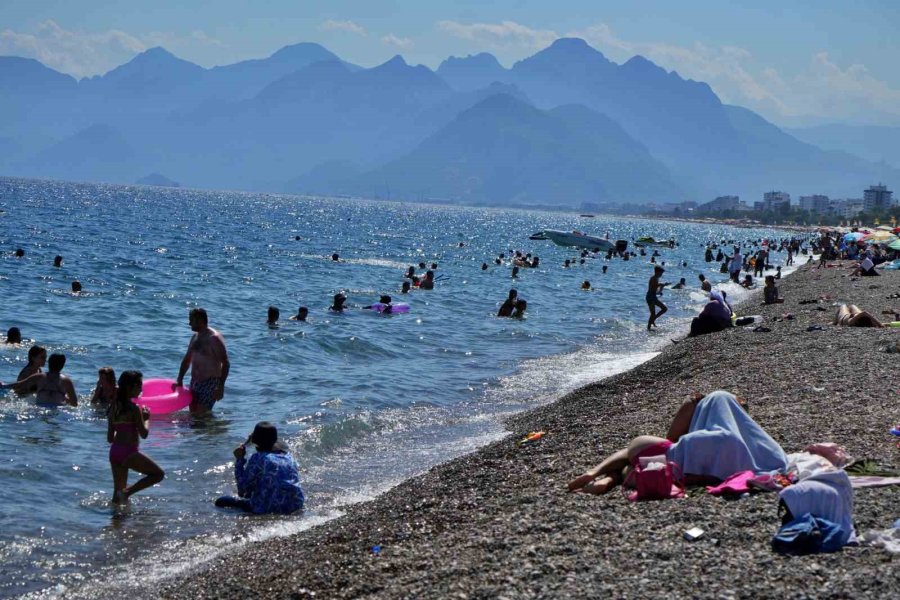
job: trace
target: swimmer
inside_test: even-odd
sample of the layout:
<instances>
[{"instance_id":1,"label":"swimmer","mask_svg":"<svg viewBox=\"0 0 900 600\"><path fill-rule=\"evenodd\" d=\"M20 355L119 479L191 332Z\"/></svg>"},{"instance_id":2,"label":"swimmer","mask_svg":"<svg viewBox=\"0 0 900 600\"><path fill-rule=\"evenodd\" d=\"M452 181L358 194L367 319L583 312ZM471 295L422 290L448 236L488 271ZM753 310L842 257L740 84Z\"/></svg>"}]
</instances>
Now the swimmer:
<instances>
[{"instance_id":1,"label":"swimmer","mask_svg":"<svg viewBox=\"0 0 900 600\"><path fill-rule=\"evenodd\" d=\"M586 280L582 282L581 288L582 290L589 291L591 290L591 286L590 281Z\"/></svg>"},{"instance_id":2,"label":"swimmer","mask_svg":"<svg viewBox=\"0 0 900 600\"><path fill-rule=\"evenodd\" d=\"M47 360L47 353L44 347L33 345L28 352L28 364L18 373L17 381L22 381L34 374L42 372L42 368L45 364ZM23 387L19 387L16 391L19 395L24 395L36 392L36 384L27 388Z\"/></svg>"},{"instance_id":3,"label":"swimmer","mask_svg":"<svg viewBox=\"0 0 900 600\"><path fill-rule=\"evenodd\" d=\"M425 279L421 281L419 285L420 289L427 290L433 290L434 286L434 273L432 270L428 270L425 275Z\"/></svg>"},{"instance_id":4,"label":"swimmer","mask_svg":"<svg viewBox=\"0 0 900 600\"><path fill-rule=\"evenodd\" d=\"M291 316L289 320L304 321L304 323L307 319L308 313L308 308L304 306L300 306L296 315Z\"/></svg>"},{"instance_id":5,"label":"swimmer","mask_svg":"<svg viewBox=\"0 0 900 600\"><path fill-rule=\"evenodd\" d=\"M570 259L565 259L564 265L564 268L569 268L571 263Z\"/></svg>"},{"instance_id":6,"label":"swimmer","mask_svg":"<svg viewBox=\"0 0 900 600\"><path fill-rule=\"evenodd\" d=\"M280 316L280 311L277 307L273 306L269 306L267 312L267 323L270 327L276 325L278 320Z\"/></svg>"},{"instance_id":7,"label":"swimmer","mask_svg":"<svg viewBox=\"0 0 900 600\"><path fill-rule=\"evenodd\" d=\"M401 287L401 293L403 294L407 294L410 292L411 288L411 283L408 281L403 281Z\"/></svg>"},{"instance_id":8,"label":"swimmer","mask_svg":"<svg viewBox=\"0 0 900 600\"><path fill-rule=\"evenodd\" d=\"M438 264L434 262L432 262L430 266L431 270L437 270L438 266Z\"/></svg>"},{"instance_id":9,"label":"swimmer","mask_svg":"<svg viewBox=\"0 0 900 600\"><path fill-rule=\"evenodd\" d=\"M487 263L482 263L481 268L482 271L484 271L488 270L488 266Z\"/></svg>"},{"instance_id":10,"label":"swimmer","mask_svg":"<svg viewBox=\"0 0 900 600\"><path fill-rule=\"evenodd\" d=\"M602 268L602 273L605 274L606 274L608 270L608 266L607 265L603 265Z\"/></svg>"},{"instance_id":11,"label":"swimmer","mask_svg":"<svg viewBox=\"0 0 900 600\"><path fill-rule=\"evenodd\" d=\"M17 248L14 254L16 258L20 258L24 257L25 253L25 251L21 248Z\"/></svg>"},{"instance_id":12,"label":"swimmer","mask_svg":"<svg viewBox=\"0 0 900 600\"><path fill-rule=\"evenodd\" d=\"M414 266L410 266L407 271L407 273L403 276L406 278L413 279L415 276L415 268Z\"/></svg>"},{"instance_id":13,"label":"swimmer","mask_svg":"<svg viewBox=\"0 0 900 600\"><path fill-rule=\"evenodd\" d=\"M379 304L383 305L383 310L380 312L383 314L390 314L392 311L392 300L391 296L387 295L381 295L379 300ZM368 310L378 308L374 305L369 305L362 308Z\"/></svg>"},{"instance_id":14,"label":"swimmer","mask_svg":"<svg viewBox=\"0 0 900 600\"><path fill-rule=\"evenodd\" d=\"M78 281L76 280L71 283L71 287L72 293L79 294L82 290L82 284Z\"/></svg>"},{"instance_id":15,"label":"swimmer","mask_svg":"<svg viewBox=\"0 0 900 600\"><path fill-rule=\"evenodd\" d=\"M502 260L499 258L498 258L494 261L496 265L502 265Z\"/></svg>"},{"instance_id":16,"label":"swimmer","mask_svg":"<svg viewBox=\"0 0 900 600\"><path fill-rule=\"evenodd\" d=\"M519 267L517 266L513 266L511 273L511 277L513 278L517 278L519 271Z\"/></svg>"},{"instance_id":17,"label":"swimmer","mask_svg":"<svg viewBox=\"0 0 900 600\"><path fill-rule=\"evenodd\" d=\"M57 268L60 268L62 264L63 258L61 255L57 255L56 257L55 255L53 266Z\"/></svg>"},{"instance_id":18,"label":"swimmer","mask_svg":"<svg viewBox=\"0 0 900 600\"><path fill-rule=\"evenodd\" d=\"M183 380L189 366L191 370L191 385L192 399L189 410L193 413L203 413L210 412L217 401L223 399L225 382L229 374L230 364L223 336L208 325L208 316L204 308L193 308L189 314L189 325L194 334L191 338L186 352L182 360L173 389L183 386Z\"/></svg>"},{"instance_id":19,"label":"swimmer","mask_svg":"<svg viewBox=\"0 0 900 600\"><path fill-rule=\"evenodd\" d=\"M534 256L531 262L530 267L531 268L537 268L539 265L540 260L538 256Z\"/></svg>"},{"instance_id":20,"label":"swimmer","mask_svg":"<svg viewBox=\"0 0 900 600\"><path fill-rule=\"evenodd\" d=\"M332 312L336 312L341 313L344 309L344 304L348 298L342 293L334 294L333 301L333 305L329 308Z\"/></svg>"},{"instance_id":21,"label":"swimmer","mask_svg":"<svg viewBox=\"0 0 900 600\"><path fill-rule=\"evenodd\" d=\"M21 335L20 329L17 327L12 327L8 329L6 336L6 344L20 344L22 340Z\"/></svg>"},{"instance_id":22,"label":"swimmer","mask_svg":"<svg viewBox=\"0 0 900 600\"><path fill-rule=\"evenodd\" d=\"M54 354L49 357L47 373L38 372L24 379L3 387L12 387L17 393L26 392L34 388L38 402L48 404L60 405L67 404L73 406L78 405L76 392L71 379L61 373L66 361L65 354Z\"/></svg>"},{"instance_id":23,"label":"swimmer","mask_svg":"<svg viewBox=\"0 0 900 600\"><path fill-rule=\"evenodd\" d=\"M672 289L681 289L685 288L686 284L686 279L682 277L683 278L680 278L679 282L673 286L672 285Z\"/></svg>"},{"instance_id":24,"label":"swimmer","mask_svg":"<svg viewBox=\"0 0 900 600\"><path fill-rule=\"evenodd\" d=\"M515 310L511 316L513 318L521 319L524 318L527 307L527 303L524 299L520 299L516 301Z\"/></svg>"},{"instance_id":25,"label":"swimmer","mask_svg":"<svg viewBox=\"0 0 900 600\"><path fill-rule=\"evenodd\" d=\"M514 288L509 290L508 297L501 306L497 314L497 317L508 317L512 316L516 301L518 292Z\"/></svg>"},{"instance_id":26,"label":"swimmer","mask_svg":"<svg viewBox=\"0 0 900 600\"><path fill-rule=\"evenodd\" d=\"M420 262L418 265L420 269L425 269L426 267L426 263L424 262Z\"/></svg>"},{"instance_id":27,"label":"swimmer","mask_svg":"<svg viewBox=\"0 0 900 600\"><path fill-rule=\"evenodd\" d=\"M124 371L119 378L115 401L111 404L108 416L107 440L110 445L109 457L114 487L112 503L119 504L126 503L133 494L159 483L164 479L165 473L154 461L139 451L140 438L146 439L149 433L149 409L137 406L132 399L138 397L142 390L142 374L138 371ZM135 470L145 476L129 487L127 483L129 470Z\"/></svg>"},{"instance_id":28,"label":"swimmer","mask_svg":"<svg viewBox=\"0 0 900 600\"><path fill-rule=\"evenodd\" d=\"M331 260L334 262L339 262L340 258L338 254L337 253L333 253L331 256Z\"/></svg>"},{"instance_id":29,"label":"swimmer","mask_svg":"<svg viewBox=\"0 0 900 600\"><path fill-rule=\"evenodd\" d=\"M745 288L750 289L753 285L753 280L751 275L750 274L746 274L744 278L741 282L740 285Z\"/></svg>"},{"instance_id":30,"label":"swimmer","mask_svg":"<svg viewBox=\"0 0 900 600\"><path fill-rule=\"evenodd\" d=\"M103 367L98 370L98 379L90 402L92 405L109 406L115 402L117 392L116 379L114 371L111 367Z\"/></svg>"}]
</instances>

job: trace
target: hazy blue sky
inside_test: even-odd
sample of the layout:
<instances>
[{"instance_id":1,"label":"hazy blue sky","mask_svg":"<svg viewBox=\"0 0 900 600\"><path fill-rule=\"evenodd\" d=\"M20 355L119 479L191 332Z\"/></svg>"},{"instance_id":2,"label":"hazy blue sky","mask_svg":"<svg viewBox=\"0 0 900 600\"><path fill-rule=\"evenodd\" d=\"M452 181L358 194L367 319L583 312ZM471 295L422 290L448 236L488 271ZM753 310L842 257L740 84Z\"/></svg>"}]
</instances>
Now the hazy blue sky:
<instances>
[{"instance_id":1,"label":"hazy blue sky","mask_svg":"<svg viewBox=\"0 0 900 600\"><path fill-rule=\"evenodd\" d=\"M815 120L900 124L900 71L895 64L900 53L900 0L757 0L742 2L723 0L642 0L624 1L580 0L541 2L522 0L379 1L375 0L219 0L215 1L127 0L1 0L0 9L0 53L35 57L49 66L80 77L105 72L144 49L160 44L185 59L207 66L266 56L285 45L302 41L317 41L349 61L371 67L400 52L410 63L423 63L435 69L446 56L491 51L507 66L565 35L579 35L618 63L638 53L683 76L708 81L725 101L751 107L779 123Z\"/></svg>"}]
</instances>

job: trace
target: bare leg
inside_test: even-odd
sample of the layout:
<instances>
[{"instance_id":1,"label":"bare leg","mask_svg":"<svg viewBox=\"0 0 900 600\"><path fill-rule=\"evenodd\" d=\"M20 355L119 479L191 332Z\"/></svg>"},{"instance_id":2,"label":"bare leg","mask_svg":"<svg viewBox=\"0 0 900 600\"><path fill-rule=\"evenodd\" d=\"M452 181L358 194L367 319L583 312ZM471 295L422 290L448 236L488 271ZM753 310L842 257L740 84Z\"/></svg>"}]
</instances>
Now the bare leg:
<instances>
[{"instance_id":1,"label":"bare leg","mask_svg":"<svg viewBox=\"0 0 900 600\"><path fill-rule=\"evenodd\" d=\"M625 469L629 466L632 458L649 446L666 440L653 436L638 436L626 448L615 452L598 465L568 483L568 491L590 493L599 495L607 492L622 482Z\"/></svg>"},{"instance_id":2,"label":"bare leg","mask_svg":"<svg viewBox=\"0 0 900 600\"><path fill-rule=\"evenodd\" d=\"M659 312L657 312L653 320L654 320L654 326L656 321L660 316L661 316L667 312L667 306L663 303L657 300L656 305L660 308Z\"/></svg>"},{"instance_id":3,"label":"bare leg","mask_svg":"<svg viewBox=\"0 0 900 600\"><path fill-rule=\"evenodd\" d=\"M146 475L131 486L124 489L124 493L126 498L142 490L152 486L163 480L165 473L153 460L139 452L128 457L125 464L128 468L139 472Z\"/></svg>"},{"instance_id":4,"label":"bare leg","mask_svg":"<svg viewBox=\"0 0 900 600\"><path fill-rule=\"evenodd\" d=\"M648 302L648 306L650 315L647 326L648 332L654 324L656 319L657 315L655 311L655 304Z\"/></svg>"},{"instance_id":5,"label":"bare leg","mask_svg":"<svg viewBox=\"0 0 900 600\"><path fill-rule=\"evenodd\" d=\"M128 472L128 468L123 465L111 464L114 488L113 499L113 503L120 504L126 502L127 498L123 492L127 486Z\"/></svg>"}]
</instances>

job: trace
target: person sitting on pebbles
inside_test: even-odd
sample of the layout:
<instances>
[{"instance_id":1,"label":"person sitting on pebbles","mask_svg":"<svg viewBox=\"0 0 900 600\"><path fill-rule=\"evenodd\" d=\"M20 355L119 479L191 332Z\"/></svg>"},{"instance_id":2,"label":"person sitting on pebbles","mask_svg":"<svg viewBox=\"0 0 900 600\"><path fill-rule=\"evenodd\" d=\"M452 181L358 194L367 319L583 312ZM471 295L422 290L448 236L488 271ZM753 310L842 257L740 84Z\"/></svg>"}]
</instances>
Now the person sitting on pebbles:
<instances>
[{"instance_id":1,"label":"person sitting on pebbles","mask_svg":"<svg viewBox=\"0 0 900 600\"><path fill-rule=\"evenodd\" d=\"M860 309L854 305L843 304L839 308L833 321L833 325L853 327L869 327L880 328L884 326L876 317L869 313Z\"/></svg>"},{"instance_id":2,"label":"person sitting on pebbles","mask_svg":"<svg viewBox=\"0 0 900 600\"><path fill-rule=\"evenodd\" d=\"M604 494L623 482L629 470L642 457L665 455L667 460L676 463L690 484L722 481L741 471L750 470L757 472L784 470L789 462L782 448L746 412L746 404L729 392L715 391L704 397L698 395L681 406L670 425L666 438L651 436L640 436L632 440L628 446L614 453L598 465L570 481L567 489L572 492Z\"/></svg>"},{"instance_id":3,"label":"person sitting on pebbles","mask_svg":"<svg viewBox=\"0 0 900 600\"><path fill-rule=\"evenodd\" d=\"M280 514L288 514L304 509L305 496L300 485L298 468L286 445L278 442L277 428L270 422L265 421L257 423L248 440L234 449L235 463L235 475L239 497L229 496L222 496L215 501L215 506L225 508L236 508L255 514L275 513ZM245 457L247 443L253 443L256 447L256 452L248 461Z\"/></svg>"}]
</instances>

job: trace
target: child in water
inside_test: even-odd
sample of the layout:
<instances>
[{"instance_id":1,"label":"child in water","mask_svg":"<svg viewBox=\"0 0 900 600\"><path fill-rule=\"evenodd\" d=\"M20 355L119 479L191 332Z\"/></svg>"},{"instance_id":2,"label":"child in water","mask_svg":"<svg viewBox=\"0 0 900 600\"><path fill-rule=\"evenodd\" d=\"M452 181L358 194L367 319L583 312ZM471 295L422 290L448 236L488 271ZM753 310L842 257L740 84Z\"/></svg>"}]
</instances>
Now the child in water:
<instances>
[{"instance_id":1,"label":"child in water","mask_svg":"<svg viewBox=\"0 0 900 600\"><path fill-rule=\"evenodd\" d=\"M110 406L115 402L117 390L114 370L110 367L103 367L98 370L98 379L91 400L91 405L106 406Z\"/></svg>"},{"instance_id":2,"label":"child in water","mask_svg":"<svg viewBox=\"0 0 900 600\"><path fill-rule=\"evenodd\" d=\"M300 485L298 467L285 446L277 442L277 429L273 424L264 421L257 424L247 441L234 449L235 463L235 475L239 497L223 496L214 501L217 507L238 508L246 512L257 514L271 513L288 514L303 509L305 498ZM245 459L247 442L256 445L256 452L249 460Z\"/></svg>"},{"instance_id":3,"label":"child in water","mask_svg":"<svg viewBox=\"0 0 900 600\"><path fill-rule=\"evenodd\" d=\"M111 445L109 454L114 486L113 502L119 504L127 502L130 496L163 480L165 473L154 461L139 451L139 439L148 437L149 410L145 407L139 407L132 400L140 395L142 390L142 374L137 371L125 371L120 376L115 399L108 412L108 441ZM146 475L130 487L127 483L129 469Z\"/></svg>"}]
</instances>

